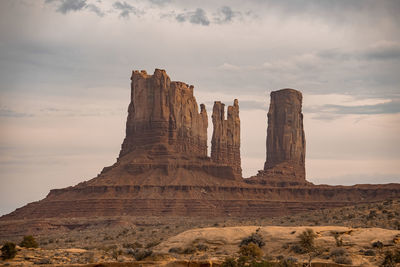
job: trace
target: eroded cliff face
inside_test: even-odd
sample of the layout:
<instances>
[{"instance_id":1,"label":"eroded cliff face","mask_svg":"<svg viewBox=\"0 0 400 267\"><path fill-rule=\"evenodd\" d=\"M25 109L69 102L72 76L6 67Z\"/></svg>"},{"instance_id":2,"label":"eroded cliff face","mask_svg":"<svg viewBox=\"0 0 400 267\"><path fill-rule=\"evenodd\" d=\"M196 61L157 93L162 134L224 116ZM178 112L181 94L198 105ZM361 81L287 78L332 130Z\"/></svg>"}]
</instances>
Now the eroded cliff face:
<instances>
[{"instance_id":1,"label":"eroded cliff face","mask_svg":"<svg viewBox=\"0 0 400 267\"><path fill-rule=\"evenodd\" d=\"M126 126L126 134L117 163L112 166L105 168L93 184L183 184L187 185L200 184L215 184L217 179L241 180L240 153L240 126L238 101L236 100L233 106L228 108L228 119L220 121L223 125L214 122L214 131L213 140L220 140L221 157L207 157L207 136L208 118L205 105L201 103L199 112L197 103L193 93L194 87L182 82L171 81L165 71L156 69L153 75L149 75L144 71L133 71L131 79L131 95Z\"/></svg>"},{"instance_id":2,"label":"eroded cliff face","mask_svg":"<svg viewBox=\"0 0 400 267\"><path fill-rule=\"evenodd\" d=\"M132 73L131 94L126 127L126 135L118 160L114 165L105 168L97 177L68 188L52 190L45 199L27 205L7 215L2 216L0 220L68 217L137 215L182 216L259 216L281 215L316 209L335 207L400 197L400 184L343 186L313 185L305 180L305 139L303 126L302 103L302 93L292 89L284 89L271 93L271 101L268 117L267 157L264 168L258 175L247 179L241 177L239 106L237 100L228 108L226 117L223 103L215 101L212 117L214 128L212 140L211 157L207 157L207 113L204 105L200 105L200 112L193 94L193 87L181 82L172 82L165 71L156 69L152 76L143 71Z\"/></svg>"},{"instance_id":3,"label":"eroded cliff face","mask_svg":"<svg viewBox=\"0 0 400 267\"><path fill-rule=\"evenodd\" d=\"M301 92L291 89L284 89L271 92L271 100L268 115L267 144L267 159L265 163L264 170L267 170L276 166L282 163L289 163L297 165L303 170L304 170L305 160L305 136L303 126L302 101L302 96ZM304 171L302 173L304 179Z\"/></svg>"},{"instance_id":4,"label":"eroded cliff face","mask_svg":"<svg viewBox=\"0 0 400 267\"><path fill-rule=\"evenodd\" d=\"M160 155L178 154L187 154L192 156L207 157L207 135L208 119L206 110L203 104L198 112L198 105L193 94L193 87L181 82L172 82L164 70L156 69L153 75L149 75L144 71L133 71L131 79L131 100L128 110L128 116L126 126L126 136L122 145L120 156L121 157L133 151L138 150L149 152Z\"/></svg>"},{"instance_id":5,"label":"eroded cliff face","mask_svg":"<svg viewBox=\"0 0 400 267\"><path fill-rule=\"evenodd\" d=\"M305 135L303 125L302 102L302 93L293 89L282 89L280 90L271 92L271 98L268 116L267 141L266 144L266 160L263 171L259 171L257 177L261 180L248 180L248 182L259 182L272 184L282 186L294 185L307 183L305 175Z\"/></svg>"},{"instance_id":6,"label":"eroded cliff face","mask_svg":"<svg viewBox=\"0 0 400 267\"><path fill-rule=\"evenodd\" d=\"M227 165L232 167L236 176L240 178L242 174L240 152L240 128L239 109L238 100L235 98L233 106L229 106L227 112L227 119L225 119L225 105L219 101L214 102L212 118L214 128L213 129L211 153L211 160L216 163Z\"/></svg>"}]
</instances>

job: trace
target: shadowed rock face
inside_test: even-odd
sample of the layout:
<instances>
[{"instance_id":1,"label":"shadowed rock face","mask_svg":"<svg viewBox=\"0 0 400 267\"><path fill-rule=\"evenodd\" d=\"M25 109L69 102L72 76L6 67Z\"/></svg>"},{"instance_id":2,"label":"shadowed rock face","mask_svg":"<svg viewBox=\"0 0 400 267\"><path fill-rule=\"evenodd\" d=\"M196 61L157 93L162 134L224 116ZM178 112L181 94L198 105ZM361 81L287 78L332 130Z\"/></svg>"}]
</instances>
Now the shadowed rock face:
<instances>
[{"instance_id":1,"label":"shadowed rock face","mask_svg":"<svg viewBox=\"0 0 400 267\"><path fill-rule=\"evenodd\" d=\"M200 104L200 113L193 92L194 87L182 82L171 81L165 71L156 69L153 75L149 75L144 71L133 71L131 79L131 98L128 110L128 116L126 126L126 136L122 145L119 158L116 164L104 169L96 183L100 181L116 184L120 183L129 184L134 184L138 181L149 184L200 184L212 184L214 179L219 178L232 180L241 179L240 158L240 126L237 99L234 106L228 108L228 121L222 120L222 129L219 124L214 124L214 127L220 127L213 136L213 140L221 140L220 145L225 160L214 160L207 156L207 136L208 118L204 104ZM128 177L122 181L116 182L122 177Z\"/></svg>"},{"instance_id":2,"label":"shadowed rock face","mask_svg":"<svg viewBox=\"0 0 400 267\"><path fill-rule=\"evenodd\" d=\"M228 109L227 119L225 121L225 105L219 101L214 102L212 118L214 128L213 131L211 153L211 160L216 163L221 164L225 164L233 167L236 176L241 177L242 173L241 167L240 148L240 128L239 109L238 100L235 98L233 106L229 106Z\"/></svg>"},{"instance_id":3,"label":"shadowed rock face","mask_svg":"<svg viewBox=\"0 0 400 267\"><path fill-rule=\"evenodd\" d=\"M303 126L302 101L302 96L301 92L291 89L283 89L281 90L271 92L271 97L270 106L268 114L267 145L267 159L265 163L264 170L267 170L273 168L282 163L288 163L299 166L299 177L305 178L305 136Z\"/></svg>"},{"instance_id":4,"label":"shadowed rock face","mask_svg":"<svg viewBox=\"0 0 400 267\"><path fill-rule=\"evenodd\" d=\"M134 71L131 78L131 100L128 110L128 116L126 126L126 136L122 145L120 157L136 150L152 151L157 154L162 155L167 155L177 153L203 157L207 157L207 135L208 119L204 104L202 106L199 114L197 102L193 94L193 87L181 82L172 82L164 70L156 69L153 75L149 75L144 71L140 72Z\"/></svg>"},{"instance_id":5,"label":"shadowed rock face","mask_svg":"<svg viewBox=\"0 0 400 267\"><path fill-rule=\"evenodd\" d=\"M264 165L264 170L260 171L257 177L262 179L266 183L282 185L306 183L305 170L305 136L303 126L302 101L302 93L293 89L282 89L280 90L271 92L271 97L270 106L268 114L268 123L266 148L267 152L266 157L266 161Z\"/></svg>"}]
</instances>

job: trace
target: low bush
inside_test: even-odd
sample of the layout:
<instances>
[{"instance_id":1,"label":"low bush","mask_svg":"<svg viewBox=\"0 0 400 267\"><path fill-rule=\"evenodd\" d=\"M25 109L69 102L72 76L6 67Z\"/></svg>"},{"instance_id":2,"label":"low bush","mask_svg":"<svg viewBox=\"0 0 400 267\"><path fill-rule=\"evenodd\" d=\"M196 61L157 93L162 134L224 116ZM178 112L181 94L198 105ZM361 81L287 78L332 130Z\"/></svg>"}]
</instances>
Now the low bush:
<instances>
[{"instance_id":1,"label":"low bush","mask_svg":"<svg viewBox=\"0 0 400 267\"><path fill-rule=\"evenodd\" d=\"M341 256L334 258L334 262L340 264L352 264L352 259L350 257L346 256Z\"/></svg>"},{"instance_id":2,"label":"low bush","mask_svg":"<svg viewBox=\"0 0 400 267\"><path fill-rule=\"evenodd\" d=\"M180 254L183 252L183 249L179 247L173 247L169 249L169 253L173 253Z\"/></svg>"},{"instance_id":3,"label":"low bush","mask_svg":"<svg viewBox=\"0 0 400 267\"><path fill-rule=\"evenodd\" d=\"M35 264L40 265L44 265L51 264L51 260L48 258L43 258L41 259L37 260L39 261L35 261Z\"/></svg>"},{"instance_id":4,"label":"low bush","mask_svg":"<svg viewBox=\"0 0 400 267\"><path fill-rule=\"evenodd\" d=\"M256 232L247 237L242 240L239 246L241 247L243 246L250 245L248 244L252 243L256 245L260 248L261 248L266 245L265 244L265 243L262 236L258 233Z\"/></svg>"},{"instance_id":5,"label":"low bush","mask_svg":"<svg viewBox=\"0 0 400 267\"><path fill-rule=\"evenodd\" d=\"M307 229L304 231L299 235L298 235L300 246L307 252L309 252L313 250L314 248L314 241L317 236L312 229Z\"/></svg>"},{"instance_id":6,"label":"low bush","mask_svg":"<svg viewBox=\"0 0 400 267\"><path fill-rule=\"evenodd\" d=\"M133 254L133 255L136 260L137 261L139 261L143 260L148 257L152 255L154 253L150 250L135 250Z\"/></svg>"},{"instance_id":7,"label":"low bush","mask_svg":"<svg viewBox=\"0 0 400 267\"><path fill-rule=\"evenodd\" d=\"M14 258L17 252L15 243L10 242L6 242L2 247L1 249L2 255L1 255L4 260L10 259Z\"/></svg>"},{"instance_id":8,"label":"low bush","mask_svg":"<svg viewBox=\"0 0 400 267\"><path fill-rule=\"evenodd\" d=\"M123 244L123 248L128 248L135 249L142 248L143 246L142 244L136 241L137 242L131 243L125 243Z\"/></svg>"},{"instance_id":9,"label":"low bush","mask_svg":"<svg viewBox=\"0 0 400 267\"><path fill-rule=\"evenodd\" d=\"M374 250L369 249L365 251L364 250L364 255L367 256L376 256L376 254Z\"/></svg>"},{"instance_id":10,"label":"low bush","mask_svg":"<svg viewBox=\"0 0 400 267\"><path fill-rule=\"evenodd\" d=\"M206 251L210 248L206 245L204 244L197 244L196 247L197 250L200 251Z\"/></svg>"},{"instance_id":11,"label":"low bush","mask_svg":"<svg viewBox=\"0 0 400 267\"><path fill-rule=\"evenodd\" d=\"M395 251L397 252L388 251L385 253L385 257L383 262L381 265L381 266L386 267L392 267L397 266L398 263L400 263L400 250Z\"/></svg>"},{"instance_id":12,"label":"low bush","mask_svg":"<svg viewBox=\"0 0 400 267\"><path fill-rule=\"evenodd\" d=\"M339 247L343 246L343 241L341 235L342 234L336 231L332 231L331 233L334 238L335 238L336 246Z\"/></svg>"},{"instance_id":13,"label":"low bush","mask_svg":"<svg viewBox=\"0 0 400 267\"><path fill-rule=\"evenodd\" d=\"M375 248L382 249L383 247L383 243L381 241L377 241L372 243L372 247Z\"/></svg>"},{"instance_id":14,"label":"low bush","mask_svg":"<svg viewBox=\"0 0 400 267\"><path fill-rule=\"evenodd\" d=\"M279 267L292 267L296 266L296 264L298 260L296 258L292 257L289 256L289 257L283 259L279 261Z\"/></svg>"},{"instance_id":15,"label":"low bush","mask_svg":"<svg viewBox=\"0 0 400 267\"><path fill-rule=\"evenodd\" d=\"M248 245L244 245L240 247L239 254L242 256L247 257L252 259L256 259L260 258L263 254L263 253L259 246L253 243L249 243Z\"/></svg>"},{"instance_id":16,"label":"low bush","mask_svg":"<svg viewBox=\"0 0 400 267\"><path fill-rule=\"evenodd\" d=\"M20 244L21 247L30 248L37 248L38 246L38 244L35 239L32 235L27 235L29 236L24 236L23 239Z\"/></svg>"},{"instance_id":17,"label":"low bush","mask_svg":"<svg viewBox=\"0 0 400 267\"><path fill-rule=\"evenodd\" d=\"M338 257L343 256L347 254L346 250L342 248L336 248L338 249L333 249L330 254L331 257Z\"/></svg>"},{"instance_id":18,"label":"low bush","mask_svg":"<svg viewBox=\"0 0 400 267\"><path fill-rule=\"evenodd\" d=\"M291 247L291 251L292 251L297 254L304 254L308 252L302 247L298 245L294 245Z\"/></svg>"},{"instance_id":19,"label":"low bush","mask_svg":"<svg viewBox=\"0 0 400 267\"><path fill-rule=\"evenodd\" d=\"M238 264L235 259L231 257L227 257L227 259L226 257L223 263L222 261L221 267L238 267Z\"/></svg>"},{"instance_id":20,"label":"low bush","mask_svg":"<svg viewBox=\"0 0 400 267\"><path fill-rule=\"evenodd\" d=\"M196 252L196 248L191 246L190 247L186 247L183 251L183 254L194 254Z\"/></svg>"},{"instance_id":21,"label":"low bush","mask_svg":"<svg viewBox=\"0 0 400 267\"><path fill-rule=\"evenodd\" d=\"M147 250L149 248L150 248L154 247L160 244L160 241L153 241L149 243L146 245Z\"/></svg>"}]
</instances>

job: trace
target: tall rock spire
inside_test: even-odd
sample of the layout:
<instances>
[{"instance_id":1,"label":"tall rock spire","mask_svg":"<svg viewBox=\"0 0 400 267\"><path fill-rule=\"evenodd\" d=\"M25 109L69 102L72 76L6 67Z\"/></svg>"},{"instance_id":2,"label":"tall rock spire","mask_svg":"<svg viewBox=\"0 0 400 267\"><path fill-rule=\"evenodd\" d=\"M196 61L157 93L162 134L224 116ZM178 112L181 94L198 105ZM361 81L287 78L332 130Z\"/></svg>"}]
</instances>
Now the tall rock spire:
<instances>
[{"instance_id":1,"label":"tall rock spire","mask_svg":"<svg viewBox=\"0 0 400 267\"><path fill-rule=\"evenodd\" d=\"M229 106L227 112L227 118L225 121L225 105L219 101L215 101L214 104L212 118L214 128L213 131L211 153L211 160L216 163L231 166L236 176L241 178L242 171L241 167L240 148L240 128L239 109L238 100L235 98L233 106Z\"/></svg>"},{"instance_id":2,"label":"tall rock spire","mask_svg":"<svg viewBox=\"0 0 400 267\"><path fill-rule=\"evenodd\" d=\"M305 136L303 126L302 101L302 93L293 89L283 89L271 92L271 100L268 115L267 144L267 158L264 167L264 171L270 172L283 178L291 180L305 181Z\"/></svg>"}]
</instances>

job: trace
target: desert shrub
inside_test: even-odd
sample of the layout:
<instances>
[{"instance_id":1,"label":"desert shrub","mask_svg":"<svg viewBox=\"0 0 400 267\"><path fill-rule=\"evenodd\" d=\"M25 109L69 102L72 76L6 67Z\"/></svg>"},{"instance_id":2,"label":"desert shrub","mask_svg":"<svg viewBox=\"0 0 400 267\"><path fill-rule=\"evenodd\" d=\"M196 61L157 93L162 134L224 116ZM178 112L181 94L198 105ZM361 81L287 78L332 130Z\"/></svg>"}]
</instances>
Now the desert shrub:
<instances>
[{"instance_id":1,"label":"desert shrub","mask_svg":"<svg viewBox=\"0 0 400 267\"><path fill-rule=\"evenodd\" d=\"M38 246L38 244L35 239L32 235L27 235L29 236L24 236L23 239L20 244L21 247L30 248L37 248Z\"/></svg>"},{"instance_id":2,"label":"desert shrub","mask_svg":"<svg viewBox=\"0 0 400 267\"><path fill-rule=\"evenodd\" d=\"M238 267L238 264L235 259L231 257L227 257L227 259L226 257L223 263L222 261L221 267Z\"/></svg>"},{"instance_id":3,"label":"desert shrub","mask_svg":"<svg viewBox=\"0 0 400 267\"><path fill-rule=\"evenodd\" d=\"M277 266L282 267L292 267L296 266L296 264L298 260L296 258L292 257L289 256L289 257L283 259L279 261L279 265Z\"/></svg>"},{"instance_id":4,"label":"desert shrub","mask_svg":"<svg viewBox=\"0 0 400 267\"><path fill-rule=\"evenodd\" d=\"M385 201L384 200L383 205L388 206L388 205L392 205L393 201L394 200L390 199Z\"/></svg>"},{"instance_id":5,"label":"desert shrub","mask_svg":"<svg viewBox=\"0 0 400 267\"><path fill-rule=\"evenodd\" d=\"M369 249L369 250L364 251L364 255L367 256L376 256L376 254L374 250Z\"/></svg>"},{"instance_id":6,"label":"desert shrub","mask_svg":"<svg viewBox=\"0 0 400 267\"><path fill-rule=\"evenodd\" d=\"M112 251L112 257L116 260L117 260L119 255L122 255L122 250L114 249Z\"/></svg>"},{"instance_id":7,"label":"desert shrub","mask_svg":"<svg viewBox=\"0 0 400 267\"><path fill-rule=\"evenodd\" d=\"M297 254L304 254L308 252L302 247L298 245L294 245L291 247L291 251L292 251Z\"/></svg>"},{"instance_id":8,"label":"desert shrub","mask_svg":"<svg viewBox=\"0 0 400 267\"><path fill-rule=\"evenodd\" d=\"M352 259L350 257L346 256L338 256L340 257L335 257L334 260L335 263L342 264L352 264Z\"/></svg>"},{"instance_id":9,"label":"desert shrub","mask_svg":"<svg viewBox=\"0 0 400 267\"><path fill-rule=\"evenodd\" d=\"M248 245L244 245L240 247L239 254L242 256L254 259L260 258L263 254L262 250L260 248L257 244L253 243L249 243Z\"/></svg>"},{"instance_id":10,"label":"desert shrub","mask_svg":"<svg viewBox=\"0 0 400 267\"><path fill-rule=\"evenodd\" d=\"M7 242L2 246L1 250L2 254L2 258L5 260L14 258L17 252L15 244L11 242Z\"/></svg>"},{"instance_id":11,"label":"desert shrub","mask_svg":"<svg viewBox=\"0 0 400 267\"><path fill-rule=\"evenodd\" d=\"M332 231L331 233L335 240L337 248L338 247L344 246L343 245L343 241L341 237L341 233L340 233L336 231Z\"/></svg>"},{"instance_id":12,"label":"desert shrub","mask_svg":"<svg viewBox=\"0 0 400 267\"><path fill-rule=\"evenodd\" d=\"M196 249L199 251L206 251L210 248L206 245L204 244L198 244L197 246L196 244Z\"/></svg>"},{"instance_id":13,"label":"desert shrub","mask_svg":"<svg viewBox=\"0 0 400 267\"><path fill-rule=\"evenodd\" d=\"M179 247L173 247L169 249L169 253L175 253L179 254L183 253L183 249Z\"/></svg>"},{"instance_id":14,"label":"desert shrub","mask_svg":"<svg viewBox=\"0 0 400 267\"><path fill-rule=\"evenodd\" d=\"M383 247L383 243L381 241L377 241L372 243L372 247L375 248L382 249Z\"/></svg>"},{"instance_id":15,"label":"desert shrub","mask_svg":"<svg viewBox=\"0 0 400 267\"><path fill-rule=\"evenodd\" d=\"M381 265L381 266L386 267L395 267L397 263L400 263L400 252L399 250L395 252L389 251L388 251L385 253L385 257L383 262Z\"/></svg>"},{"instance_id":16,"label":"desert shrub","mask_svg":"<svg viewBox=\"0 0 400 267\"><path fill-rule=\"evenodd\" d=\"M43 258L41 259L37 260L39 261L35 261L35 264L42 265L44 265L51 264L51 260L48 258Z\"/></svg>"},{"instance_id":17,"label":"desert shrub","mask_svg":"<svg viewBox=\"0 0 400 267\"><path fill-rule=\"evenodd\" d=\"M123 244L123 248L130 248L134 249L141 248L144 246L142 244L136 241L133 243L125 243Z\"/></svg>"},{"instance_id":18,"label":"desert shrub","mask_svg":"<svg viewBox=\"0 0 400 267\"><path fill-rule=\"evenodd\" d=\"M330 254L331 257L338 257L343 256L347 254L346 250L342 248L338 248L333 250L332 250Z\"/></svg>"},{"instance_id":19,"label":"desert shrub","mask_svg":"<svg viewBox=\"0 0 400 267\"><path fill-rule=\"evenodd\" d=\"M161 243L158 241L153 241L149 243L146 245L146 247L147 249L153 247L157 246L157 245Z\"/></svg>"},{"instance_id":20,"label":"desert shrub","mask_svg":"<svg viewBox=\"0 0 400 267\"><path fill-rule=\"evenodd\" d=\"M85 261L88 263L94 263L95 261L94 254L95 256L94 252L90 252L86 254L85 257Z\"/></svg>"},{"instance_id":21,"label":"desert shrub","mask_svg":"<svg viewBox=\"0 0 400 267\"><path fill-rule=\"evenodd\" d=\"M298 237L300 246L304 248L307 252L314 250L314 243L315 239L317 236L312 229L307 229L301 233Z\"/></svg>"},{"instance_id":22,"label":"desert shrub","mask_svg":"<svg viewBox=\"0 0 400 267\"><path fill-rule=\"evenodd\" d=\"M266 245L265 244L265 243L262 236L258 233L256 232L247 237L242 240L239 246L241 247L243 246L250 245L248 244L252 243L256 245L260 248Z\"/></svg>"},{"instance_id":23,"label":"desert shrub","mask_svg":"<svg viewBox=\"0 0 400 267\"><path fill-rule=\"evenodd\" d=\"M139 261L143 260L148 257L152 255L154 253L150 250L135 250L133 254L133 255L136 260L137 261Z\"/></svg>"},{"instance_id":24,"label":"desert shrub","mask_svg":"<svg viewBox=\"0 0 400 267\"><path fill-rule=\"evenodd\" d=\"M377 216L377 212L375 210L371 210L367 217L368 220L370 220L376 217Z\"/></svg>"},{"instance_id":25,"label":"desert shrub","mask_svg":"<svg viewBox=\"0 0 400 267\"><path fill-rule=\"evenodd\" d=\"M194 254L196 252L196 248L192 246L188 246L190 247L186 247L183 251L183 254Z\"/></svg>"}]
</instances>

